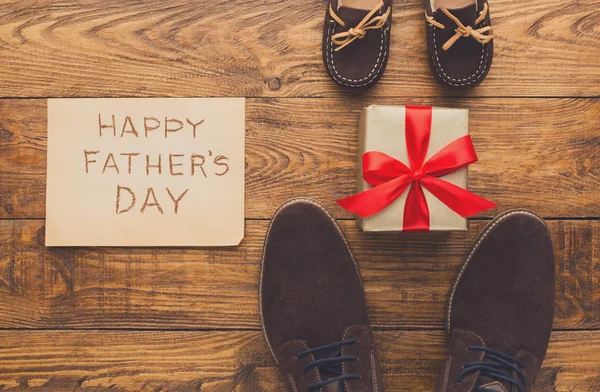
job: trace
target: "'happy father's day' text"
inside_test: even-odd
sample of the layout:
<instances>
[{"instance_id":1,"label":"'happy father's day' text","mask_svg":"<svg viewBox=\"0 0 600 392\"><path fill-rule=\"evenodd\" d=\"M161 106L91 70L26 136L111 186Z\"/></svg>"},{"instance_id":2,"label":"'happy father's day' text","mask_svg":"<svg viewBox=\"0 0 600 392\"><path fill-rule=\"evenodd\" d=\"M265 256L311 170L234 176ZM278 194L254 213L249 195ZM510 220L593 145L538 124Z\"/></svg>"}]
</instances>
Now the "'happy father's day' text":
<instances>
[{"instance_id":1,"label":"'happy father's day' text","mask_svg":"<svg viewBox=\"0 0 600 392\"><path fill-rule=\"evenodd\" d=\"M221 177L229 173L228 157L209 150L205 152L188 154L176 153L145 153L137 151L104 151L93 149L84 149L85 171L87 175L99 175L110 174L124 176L135 174L149 176L187 176L205 178L212 176ZM194 121L189 119L145 117L134 120L129 116L120 119L113 115L106 117L98 114L98 134L100 138L139 138L156 139L157 143L174 137L185 136L195 139L200 136L201 126L206 120ZM118 183L116 187L115 210L116 215L137 210L142 213L153 209L161 214L171 211L178 215L180 201L190 192L189 188L176 192L164 186L164 194L157 198L158 188L150 187L141 191ZM139 207L136 195L145 193L144 201ZM172 204L172 208L166 209L165 204Z\"/></svg>"}]
</instances>

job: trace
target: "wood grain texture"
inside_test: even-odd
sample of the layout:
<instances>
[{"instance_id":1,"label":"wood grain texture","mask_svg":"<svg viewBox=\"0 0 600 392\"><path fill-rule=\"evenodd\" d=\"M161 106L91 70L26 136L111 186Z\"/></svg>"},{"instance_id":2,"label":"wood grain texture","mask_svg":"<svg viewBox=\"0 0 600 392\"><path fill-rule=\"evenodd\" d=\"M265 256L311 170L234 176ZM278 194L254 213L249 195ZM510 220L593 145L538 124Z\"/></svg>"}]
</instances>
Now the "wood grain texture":
<instances>
[{"instance_id":1,"label":"wood grain texture","mask_svg":"<svg viewBox=\"0 0 600 392\"><path fill-rule=\"evenodd\" d=\"M0 331L0 385L30 390L57 391L87 390L152 391L252 392L285 390L261 332L256 331L238 332L205 332L57 331ZM389 392L429 392L433 390L446 348L444 331L376 331L375 338L383 368L385 390ZM547 357L532 392L598 392L600 383L600 356L596 355L600 347L600 331L553 332Z\"/></svg>"},{"instance_id":2,"label":"wood grain texture","mask_svg":"<svg viewBox=\"0 0 600 392\"><path fill-rule=\"evenodd\" d=\"M259 329L258 287L263 240L267 229L268 221L246 221L246 239L236 248L198 249L98 248L44 248L44 221L2 220L0 224L0 328L61 328L244 329ZM351 221L341 221L342 225L359 265L365 285L371 321L378 328L404 328L437 329L444 328L444 313L448 292L469 246L486 222L472 221L470 231L421 235L379 234L362 234ZM556 252L557 296L555 328L600 329L600 289L598 278L600 263L600 221L549 221Z\"/></svg>"},{"instance_id":3,"label":"wood grain texture","mask_svg":"<svg viewBox=\"0 0 600 392\"><path fill-rule=\"evenodd\" d=\"M294 196L316 197L340 219L352 218L334 200L354 192L358 114L369 104L429 104L470 109L470 129L480 160L469 169L469 189L501 205L479 216L486 219L507 208L527 207L548 218L556 255L556 315L550 348L534 392L600 392L600 77L597 54L600 43L600 0L492 0L496 55L487 81L468 93L442 91L427 68L422 0L395 1L391 59L384 77L374 89L360 93L341 90L329 79L322 65L320 46L325 0L288 1L284 0L57 0L0 0L0 99L0 135L0 389L52 391L168 391L251 392L284 390L260 330L257 293L262 246L270 216L281 203ZM126 248L44 248L46 152L46 97L100 97L237 96L256 97L246 100L246 238L239 247L206 249ZM358 259L384 370L386 391L431 392L445 351L444 312L448 291L468 247L486 221L470 221L470 231L416 235L360 233L352 221L342 220L341 224Z\"/></svg>"},{"instance_id":4,"label":"wood grain texture","mask_svg":"<svg viewBox=\"0 0 600 392\"><path fill-rule=\"evenodd\" d=\"M0 97L99 96L338 96L347 94L332 83L323 68L320 50L325 1L239 0L162 1L158 0L84 0L38 1L32 6L30 2L2 0L0 6ZM577 1L573 0L496 0L490 5L495 37L495 56L489 78L472 93L481 96L600 96L600 75L597 71L597 49L600 45L598 0ZM370 94L381 96L436 96L446 94L435 82L427 66L423 0L408 0L394 3L391 53L388 68L381 82Z\"/></svg>"},{"instance_id":5,"label":"wood grain texture","mask_svg":"<svg viewBox=\"0 0 600 392\"><path fill-rule=\"evenodd\" d=\"M246 218L269 218L279 205L291 197L308 196L321 201L338 217L351 218L350 214L336 204L335 200L355 192L358 117L361 109L371 104L428 104L470 108L470 130L480 161L469 168L469 189L500 204L500 208L485 212L481 216L492 217L501 209L520 207L530 208L546 217L600 217L599 191L600 187L600 99L443 99L356 98L334 99L272 99L260 98L247 100L246 165ZM0 100L0 218L43 218L45 214L46 135L46 100Z\"/></svg>"}]
</instances>

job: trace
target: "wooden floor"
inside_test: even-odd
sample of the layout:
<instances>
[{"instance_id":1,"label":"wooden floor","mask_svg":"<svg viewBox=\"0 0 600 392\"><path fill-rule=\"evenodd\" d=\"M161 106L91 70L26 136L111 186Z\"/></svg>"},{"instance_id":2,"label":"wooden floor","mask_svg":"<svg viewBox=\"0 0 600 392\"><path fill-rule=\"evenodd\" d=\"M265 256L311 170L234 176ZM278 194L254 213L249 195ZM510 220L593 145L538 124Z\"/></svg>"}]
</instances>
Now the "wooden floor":
<instances>
[{"instance_id":1,"label":"wooden floor","mask_svg":"<svg viewBox=\"0 0 600 392\"><path fill-rule=\"evenodd\" d=\"M396 0L389 67L379 85L366 93L349 93L336 87L325 74L320 57L321 29L326 0L62 0L0 1L0 387L49 391L77 390L160 391L284 391L260 330L257 293L261 248L269 218L280 204L292 196L311 196L326 205L340 221L360 264L377 343L381 354L387 391L432 391L445 349L444 307L451 282L469 244L494 214L513 207L528 207L548 219L556 253L556 317L549 352L534 391L541 392L600 392L600 18L600 0L491 0L496 54L489 77L480 87L466 94L447 93L436 85L426 63L422 0ZM211 249L44 248L46 141L46 97L127 97L247 96L246 238L239 247ZM371 103L388 104L416 103L470 108L470 131L481 160L469 171L469 188L501 206L470 221L470 231L440 235L360 234L350 216L333 201L354 191L358 112Z\"/></svg>"}]
</instances>

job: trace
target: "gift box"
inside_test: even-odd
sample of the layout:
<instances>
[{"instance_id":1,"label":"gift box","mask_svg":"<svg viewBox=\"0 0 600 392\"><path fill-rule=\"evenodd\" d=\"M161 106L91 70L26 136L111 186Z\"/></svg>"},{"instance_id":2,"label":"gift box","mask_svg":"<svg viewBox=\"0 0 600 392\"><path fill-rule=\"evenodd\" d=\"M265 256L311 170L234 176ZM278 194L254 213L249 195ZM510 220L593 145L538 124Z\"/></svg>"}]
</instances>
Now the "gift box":
<instances>
[{"instance_id":1,"label":"gift box","mask_svg":"<svg viewBox=\"0 0 600 392\"><path fill-rule=\"evenodd\" d=\"M467 191L467 166L478 160L468 130L468 110L420 106L383 106L373 105L364 109L360 116L359 127L359 147L357 177L357 194L337 201L341 206L356 214L358 226L365 231L392 231L467 230L466 218L497 205Z\"/></svg>"}]
</instances>

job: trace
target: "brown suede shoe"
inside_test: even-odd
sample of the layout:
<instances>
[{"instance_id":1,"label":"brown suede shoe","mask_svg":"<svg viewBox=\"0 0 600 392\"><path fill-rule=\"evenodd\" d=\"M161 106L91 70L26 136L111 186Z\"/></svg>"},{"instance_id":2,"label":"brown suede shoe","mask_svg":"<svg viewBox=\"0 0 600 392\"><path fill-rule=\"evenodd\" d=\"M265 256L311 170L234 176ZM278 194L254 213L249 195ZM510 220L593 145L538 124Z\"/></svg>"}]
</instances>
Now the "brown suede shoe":
<instances>
[{"instance_id":1,"label":"brown suede shoe","mask_svg":"<svg viewBox=\"0 0 600 392\"><path fill-rule=\"evenodd\" d=\"M383 392L381 372L368 319L364 292L357 266L340 229L332 218L323 208L313 201L305 199L296 199L286 203L277 211L271 223L265 243L261 275L260 294L261 318L264 332L272 353L279 367L284 381L292 392L320 391L373 392Z\"/></svg>"},{"instance_id":2,"label":"brown suede shoe","mask_svg":"<svg viewBox=\"0 0 600 392\"><path fill-rule=\"evenodd\" d=\"M460 270L458 277L450 293L447 320L449 342L447 358L443 366L436 392L529 392L544 358L549 341L554 313L554 257L550 235L542 219L530 212L518 210L505 212L493 220L479 235Z\"/></svg>"},{"instance_id":3,"label":"brown suede shoe","mask_svg":"<svg viewBox=\"0 0 600 392\"><path fill-rule=\"evenodd\" d=\"M325 67L332 79L339 85L353 88L370 87L377 83L385 69L389 54L391 24L392 0L330 0L325 18L322 47L323 58Z\"/></svg>"},{"instance_id":4,"label":"brown suede shoe","mask_svg":"<svg viewBox=\"0 0 600 392\"><path fill-rule=\"evenodd\" d=\"M487 75L492 62L493 52L493 38L488 4L487 0L426 0L426 31L429 63L434 75L441 85L447 88L456 90L472 88L481 83Z\"/></svg>"}]
</instances>

